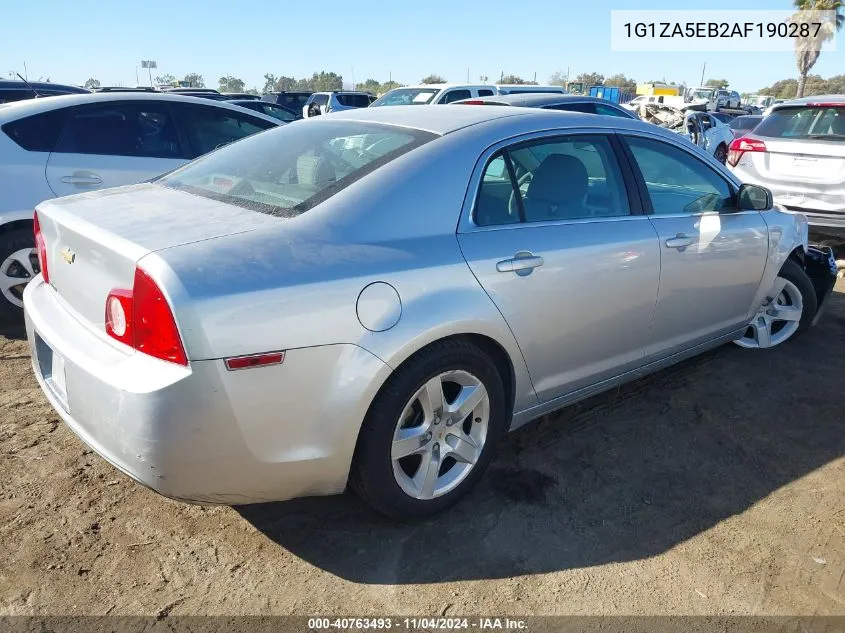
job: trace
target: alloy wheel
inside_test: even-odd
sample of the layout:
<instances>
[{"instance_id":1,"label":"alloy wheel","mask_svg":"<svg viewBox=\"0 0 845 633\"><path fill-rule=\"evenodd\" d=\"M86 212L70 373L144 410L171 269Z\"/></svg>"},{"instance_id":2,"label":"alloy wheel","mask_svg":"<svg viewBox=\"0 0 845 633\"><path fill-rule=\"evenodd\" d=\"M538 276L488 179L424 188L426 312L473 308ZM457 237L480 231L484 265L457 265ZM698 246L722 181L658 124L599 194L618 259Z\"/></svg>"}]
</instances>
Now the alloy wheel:
<instances>
[{"instance_id":1,"label":"alloy wheel","mask_svg":"<svg viewBox=\"0 0 845 633\"><path fill-rule=\"evenodd\" d=\"M36 250L29 248L24 248L11 253L0 265L0 291L5 299L17 307L23 308L23 292L27 283L40 272Z\"/></svg>"},{"instance_id":2,"label":"alloy wheel","mask_svg":"<svg viewBox=\"0 0 845 633\"><path fill-rule=\"evenodd\" d=\"M425 382L406 404L395 427L391 448L391 459L395 480L402 490L412 498L424 500L439 497L454 489L469 475L481 455L487 438L490 415L490 398L484 385L478 378L463 370L455 370L441 373Z\"/></svg>"},{"instance_id":3,"label":"alloy wheel","mask_svg":"<svg viewBox=\"0 0 845 633\"><path fill-rule=\"evenodd\" d=\"M734 343L742 347L763 349L774 347L786 341L793 336L799 328L803 312L803 299L798 287L790 281L782 277L777 277L774 286L750 323L745 335Z\"/></svg>"}]
</instances>

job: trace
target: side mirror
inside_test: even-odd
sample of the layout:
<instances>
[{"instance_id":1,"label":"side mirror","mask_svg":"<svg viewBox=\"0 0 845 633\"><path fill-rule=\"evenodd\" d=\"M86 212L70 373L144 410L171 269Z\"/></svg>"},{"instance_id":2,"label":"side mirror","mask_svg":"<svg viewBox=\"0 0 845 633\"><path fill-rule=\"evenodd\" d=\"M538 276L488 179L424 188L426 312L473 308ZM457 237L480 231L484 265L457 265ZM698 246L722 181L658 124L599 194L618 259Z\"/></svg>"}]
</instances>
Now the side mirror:
<instances>
[{"instance_id":1,"label":"side mirror","mask_svg":"<svg viewBox=\"0 0 845 633\"><path fill-rule=\"evenodd\" d=\"M737 198L737 208L741 211L749 210L762 211L773 208L773 197L771 191L767 188L751 184L742 184L739 190Z\"/></svg>"}]
</instances>

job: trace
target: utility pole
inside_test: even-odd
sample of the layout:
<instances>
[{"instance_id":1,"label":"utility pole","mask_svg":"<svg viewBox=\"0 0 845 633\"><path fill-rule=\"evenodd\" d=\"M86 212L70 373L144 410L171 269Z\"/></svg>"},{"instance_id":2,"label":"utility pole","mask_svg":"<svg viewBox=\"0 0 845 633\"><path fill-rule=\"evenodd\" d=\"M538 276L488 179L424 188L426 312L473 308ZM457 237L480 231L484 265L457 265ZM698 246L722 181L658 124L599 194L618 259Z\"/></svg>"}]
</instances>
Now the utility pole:
<instances>
[{"instance_id":1,"label":"utility pole","mask_svg":"<svg viewBox=\"0 0 845 633\"><path fill-rule=\"evenodd\" d=\"M704 78L706 66L706 61L703 66L701 76L701 80L700 85L704 86Z\"/></svg>"},{"instance_id":2,"label":"utility pole","mask_svg":"<svg viewBox=\"0 0 845 633\"><path fill-rule=\"evenodd\" d=\"M470 81L470 70L468 67L467 72L467 83L471 82Z\"/></svg>"},{"instance_id":3,"label":"utility pole","mask_svg":"<svg viewBox=\"0 0 845 633\"><path fill-rule=\"evenodd\" d=\"M28 82L28 75L27 68L25 60L24 61L23 63L25 72L24 71L24 76L27 80Z\"/></svg>"}]
</instances>

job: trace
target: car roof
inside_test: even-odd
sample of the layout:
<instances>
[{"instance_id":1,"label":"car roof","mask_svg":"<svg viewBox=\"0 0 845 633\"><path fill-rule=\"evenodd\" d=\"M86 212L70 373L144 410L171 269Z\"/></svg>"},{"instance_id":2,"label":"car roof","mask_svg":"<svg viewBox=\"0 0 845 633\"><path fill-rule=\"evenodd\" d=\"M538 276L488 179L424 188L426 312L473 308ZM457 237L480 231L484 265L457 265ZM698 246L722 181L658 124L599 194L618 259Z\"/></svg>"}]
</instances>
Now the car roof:
<instances>
[{"instance_id":1,"label":"car roof","mask_svg":"<svg viewBox=\"0 0 845 633\"><path fill-rule=\"evenodd\" d=\"M225 101L220 101L190 96L180 93L130 92L102 92L100 93L76 94L53 96L16 102L8 105L11 106L0 110L0 123L6 122L56 109L95 103L104 103L120 101L159 101L200 104L207 106L225 108L244 113L245 109L235 105L230 105ZM280 121L274 118L255 111L249 110L250 115L260 118L278 125Z\"/></svg>"},{"instance_id":2,"label":"car roof","mask_svg":"<svg viewBox=\"0 0 845 633\"><path fill-rule=\"evenodd\" d=\"M84 88L77 86L47 82L41 82L37 81L25 82L18 80L0 80L0 89L7 90L11 89L30 90L30 85L37 90L41 89L46 90L65 90L72 91L76 93L84 94L91 91Z\"/></svg>"},{"instance_id":3,"label":"car roof","mask_svg":"<svg viewBox=\"0 0 845 633\"><path fill-rule=\"evenodd\" d=\"M588 96L571 95L560 93L519 93L512 94L481 97L455 102L459 103L470 101L474 103L479 101L499 104L503 104L526 107L539 107L543 106L569 102L590 102L611 103L606 100Z\"/></svg>"},{"instance_id":4,"label":"car roof","mask_svg":"<svg viewBox=\"0 0 845 633\"><path fill-rule=\"evenodd\" d=\"M785 107L818 103L828 103L845 104L845 95L818 95L783 101L784 102L774 104L773 109L781 109Z\"/></svg>"},{"instance_id":5,"label":"car roof","mask_svg":"<svg viewBox=\"0 0 845 633\"><path fill-rule=\"evenodd\" d=\"M559 127L597 127L628 128L638 130L661 129L651 124L644 123L638 120L619 117L533 108L508 106L496 107L458 107L453 105L433 107L404 105L382 108L362 108L346 110L315 118L315 122L321 121L350 120L408 127L444 135L468 127L511 117L518 118L531 128L529 121L536 121L536 130Z\"/></svg>"},{"instance_id":6,"label":"car roof","mask_svg":"<svg viewBox=\"0 0 845 633\"><path fill-rule=\"evenodd\" d=\"M495 89L495 85L489 84L457 83L433 83L429 84L420 84L416 85L400 86L391 90L410 89L432 89L439 90L455 88L488 88Z\"/></svg>"}]
</instances>

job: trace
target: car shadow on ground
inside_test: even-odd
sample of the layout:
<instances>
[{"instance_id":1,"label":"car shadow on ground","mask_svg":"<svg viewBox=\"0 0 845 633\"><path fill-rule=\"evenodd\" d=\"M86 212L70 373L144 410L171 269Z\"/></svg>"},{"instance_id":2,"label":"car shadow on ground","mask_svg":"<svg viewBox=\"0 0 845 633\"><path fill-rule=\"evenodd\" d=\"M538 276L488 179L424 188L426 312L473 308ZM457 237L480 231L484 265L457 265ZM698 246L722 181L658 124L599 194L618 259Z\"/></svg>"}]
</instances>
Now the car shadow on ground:
<instances>
[{"instance_id":1,"label":"car shadow on ground","mask_svg":"<svg viewBox=\"0 0 845 633\"><path fill-rule=\"evenodd\" d=\"M13 321L0 318L0 337L4 337L11 340L26 340L26 334L25 327L22 320Z\"/></svg>"},{"instance_id":2,"label":"car shadow on ground","mask_svg":"<svg viewBox=\"0 0 845 633\"><path fill-rule=\"evenodd\" d=\"M837 293L820 325L785 347L759 352L726 346L533 423L506 438L488 472L475 490L451 510L418 523L398 524L368 511L353 495L239 507L238 512L267 537L313 565L354 582L382 584L424 583L511 577L639 559L659 554L755 504L777 489L845 454L840 378L845 371L845 330L845 295Z\"/></svg>"}]
</instances>

